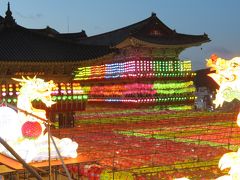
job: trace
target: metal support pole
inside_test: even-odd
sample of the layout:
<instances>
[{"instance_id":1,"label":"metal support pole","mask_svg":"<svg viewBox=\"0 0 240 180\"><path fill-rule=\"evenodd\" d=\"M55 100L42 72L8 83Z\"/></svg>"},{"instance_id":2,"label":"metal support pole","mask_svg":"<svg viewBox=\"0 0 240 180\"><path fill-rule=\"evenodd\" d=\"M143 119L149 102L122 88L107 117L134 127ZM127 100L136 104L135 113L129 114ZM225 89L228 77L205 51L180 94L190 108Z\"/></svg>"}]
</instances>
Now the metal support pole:
<instances>
[{"instance_id":1,"label":"metal support pole","mask_svg":"<svg viewBox=\"0 0 240 180\"><path fill-rule=\"evenodd\" d=\"M4 141L0 136L0 143L14 156L27 170L35 177L39 180L42 180L41 176L29 165L18 155L12 147L8 145L6 141Z\"/></svg>"},{"instance_id":2,"label":"metal support pole","mask_svg":"<svg viewBox=\"0 0 240 180\"><path fill-rule=\"evenodd\" d=\"M50 124L49 123L45 126L47 126L48 136L48 156L49 170L49 180L53 179L52 178L51 171L52 171L51 164L51 144L50 140L51 142L50 135Z\"/></svg>"},{"instance_id":3,"label":"metal support pole","mask_svg":"<svg viewBox=\"0 0 240 180\"><path fill-rule=\"evenodd\" d=\"M6 104L7 106L19 111L20 111L26 114L34 117L44 122L48 133L48 154L49 172L49 180L52 180L52 176L51 159L51 140L56 150L60 160L65 170L69 180L71 180L72 179L70 174L65 164L64 163L63 159L60 153L52 136L50 131L51 121L49 119L45 119L28 112L24 110L18 108L12 105L8 104ZM30 167L32 166L30 166L24 162L24 161L20 156L15 153L22 161L18 160L23 164L23 162L34 171L36 172L35 170ZM37 174L40 178L41 179L42 179L38 174ZM16 159L18 159L17 156Z\"/></svg>"},{"instance_id":4,"label":"metal support pole","mask_svg":"<svg viewBox=\"0 0 240 180\"><path fill-rule=\"evenodd\" d=\"M50 132L49 130L48 134L51 139L56 150L58 155L63 167L64 168L68 178L68 180L71 180L72 179L70 174L65 164L61 155L55 142L53 137Z\"/></svg>"}]
</instances>

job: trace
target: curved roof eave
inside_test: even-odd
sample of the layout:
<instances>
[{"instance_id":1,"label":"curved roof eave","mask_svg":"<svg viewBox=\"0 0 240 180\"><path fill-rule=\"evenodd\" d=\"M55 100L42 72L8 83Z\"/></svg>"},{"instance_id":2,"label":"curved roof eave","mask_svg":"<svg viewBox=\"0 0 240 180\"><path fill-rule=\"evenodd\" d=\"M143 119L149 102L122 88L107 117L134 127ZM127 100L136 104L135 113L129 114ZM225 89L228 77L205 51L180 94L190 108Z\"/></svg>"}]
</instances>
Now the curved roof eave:
<instances>
[{"instance_id":1,"label":"curved roof eave","mask_svg":"<svg viewBox=\"0 0 240 180\"><path fill-rule=\"evenodd\" d=\"M130 37L132 38L127 38L116 46L117 48L121 48L131 46L144 46L158 48L186 48L196 46L200 46L201 44L209 42L210 40L201 41L197 42L186 43L178 44L168 44L164 43L164 44L159 43L155 43L136 38L137 37Z\"/></svg>"}]
</instances>

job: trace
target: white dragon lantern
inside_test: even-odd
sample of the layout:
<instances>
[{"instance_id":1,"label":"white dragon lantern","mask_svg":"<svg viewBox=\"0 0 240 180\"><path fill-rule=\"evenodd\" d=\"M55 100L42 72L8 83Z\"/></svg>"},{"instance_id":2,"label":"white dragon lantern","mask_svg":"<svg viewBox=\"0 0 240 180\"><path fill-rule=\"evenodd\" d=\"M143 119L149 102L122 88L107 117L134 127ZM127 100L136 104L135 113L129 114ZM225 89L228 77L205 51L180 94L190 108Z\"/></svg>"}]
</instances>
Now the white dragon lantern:
<instances>
[{"instance_id":1,"label":"white dragon lantern","mask_svg":"<svg viewBox=\"0 0 240 180\"><path fill-rule=\"evenodd\" d=\"M4 139L26 162L39 161L48 160L48 133L44 134L45 126L45 122L36 117L46 119L46 114L45 110L41 109L37 109L32 106L32 101L36 100L40 100L48 107L49 107L56 102L52 101L51 95L52 89L56 86L52 81L46 82L42 79L34 77L35 78L23 78L21 79L13 79L20 82L21 87L19 92L17 104L18 112L9 107L5 106L0 107L0 137ZM62 157L71 158L77 158L77 152L78 144L69 138L65 138L61 139L54 137L53 138ZM53 142L50 142L51 151L50 153L52 158L56 159L58 156L56 149L54 147ZM0 153L8 156L13 157L11 153L0 144Z\"/></svg>"}]
</instances>

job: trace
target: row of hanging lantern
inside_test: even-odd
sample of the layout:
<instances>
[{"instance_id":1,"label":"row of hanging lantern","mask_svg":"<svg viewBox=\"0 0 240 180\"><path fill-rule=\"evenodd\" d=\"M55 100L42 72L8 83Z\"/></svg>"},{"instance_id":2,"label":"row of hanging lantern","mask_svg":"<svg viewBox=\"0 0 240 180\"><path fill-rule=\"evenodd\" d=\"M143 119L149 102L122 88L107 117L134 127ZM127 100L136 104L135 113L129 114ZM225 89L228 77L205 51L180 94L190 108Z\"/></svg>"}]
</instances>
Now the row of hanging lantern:
<instances>
[{"instance_id":1,"label":"row of hanging lantern","mask_svg":"<svg viewBox=\"0 0 240 180\"><path fill-rule=\"evenodd\" d=\"M180 77L193 76L196 74L192 72L191 71L191 62L189 61L171 60L165 61L167 60L161 60L155 59L157 60L140 60L132 61L134 60L118 63L114 63L94 66L84 67L80 67L75 73L75 80L86 80L99 79L122 78L129 78L133 77L142 78L165 77Z\"/></svg>"},{"instance_id":2,"label":"row of hanging lantern","mask_svg":"<svg viewBox=\"0 0 240 180\"><path fill-rule=\"evenodd\" d=\"M84 109L85 104L82 104L88 100L88 96L84 91L78 82L72 82L70 83L55 83L56 87L53 90L51 96L52 94L52 100L56 102L56 106L55 104L51 109L55 109L56 111L61 110L72 109L79 110ZM16 104L17 102L17 98L21 86L20 85L16 83L17 84L12 83L14 84L1 84L0 87L0 98L1 102L6 102L12 104ZM36 100L35 103L36 106L41 106L42 104L43 103L38 103L38 100Z\"/></svg>"},{"instance_id":3,"label":"row of hanging lantern","mask_svg":"<svg viewBox=\"0 0 240 180\"><path fill-rule=\"evenodd\" d=\"M55 82L56 86L52 92L52 95L56 95L54 96L61 95L75 95L84 94L84 91L80 85L81 84L77 82L73 82L71 83L56 83ZM7 96L17 96L19 93L20 85L18 84L1 84L0 87L0 96L4 97Z\"/></svg>"},{"instance_id":4,"label":"row of hanging lantern","mask_svg":"<svg viewBox=\"0 0 240 180\"><path fill-rule=\"evenodd\" d=\"M183 103L188 102L193 102L195 100L195 96L187 96L189 97L181 96L178 96L174 97L156 97L136 98L132 97L120 98L101 98L89 98L89 101L95 102L120 102L137 103L165 103L167 104L175 102Z\"/></svg>"},{"instance_id":5,"label":"row of hanging lantern","mask_svg":"<svg viewBox=\"0 0 240 180\"><path fill-rule=\"evenodd\" d=\"M82 87L84 88L89 96L89 101L96 101L100 102L104 101L111 102L127 102L140 103L163 102L167 103L168 102L193 101L195 98L194 94L195 88L193 85L193 81L157 81L152 84L150 83L137 83L119 84L109 85L87 86Z\"/></svg>"}]
</instances>

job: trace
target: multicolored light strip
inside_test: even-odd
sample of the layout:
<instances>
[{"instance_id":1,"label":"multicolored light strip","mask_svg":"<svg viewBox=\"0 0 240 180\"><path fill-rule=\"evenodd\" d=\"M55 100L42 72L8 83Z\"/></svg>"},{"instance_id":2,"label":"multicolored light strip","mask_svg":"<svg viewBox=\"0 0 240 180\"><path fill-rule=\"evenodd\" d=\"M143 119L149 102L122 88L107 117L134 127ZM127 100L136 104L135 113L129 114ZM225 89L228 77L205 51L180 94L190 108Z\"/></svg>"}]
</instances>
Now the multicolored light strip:
<instances>
[{"instance_id":1,"label":"multicolored light strip","mask_svg":"<svg viewBox=\"0 0 240 180\"><path fill-rule=\"evenodd\" d=\"M146 60L138 60L134 61L134 60L118 63L106 64L102 65L85 67L81 67L75 72L75 76L74 80L86 80L103 79L126 78L151 78L158 77L156 78L163 77L192 77L196 74L191 71L191 61L167 60L169 61L163 60L149 60L149 58L140 58Z\"/></svg>"},{"instance_id":2,"label":"multicolored light strip","mask_svg":"<svg viewBox=\"0 0 240 180\"><path fill-rule=\"evenodd\" d=\"M114 102L140 104L152 103L163 104L183 104L189 102L193 103L195 99L195 88L192 81L188 81L196 75L191 69L191 61L187 60L185 61L181 61L177 58L165 58L154 56L155 57L147 56L141 56L140 58L138 54L134 56L129 56L119 57L119 59L115 58L113 63L85 67L81 67L76 71L74 80L78 80L84 84L84 81L94 80L94 85L84 85L83 88L85 92L89 95L89 102ZM115 79L122 80L117 83L113 81ZM97 83L100 79L102 83ZM112 80L110 85L108 80ZM108 83L104 83L107 79Z\"/></svg>"},{"instance_id":3,"label":"multicolored light strip","mask_svg":"<svg viewBox=\"0 0 240 180\"><path fill-rule=\"evenodd\" d=\"M52 99L55 101L86 101L88 98L84 91L80 85L80 83L74 82L70 83L56 83L56 87L52 92ZM17 101L17 96L19 93L20 85L18 84L1 84L0 87L1 87L0 90L1 100L10 103L16 103Z\"/></svg>"},{"instance_id":4,"label":"multicolored light strip","mask_svg":"<svg viewBox=\"0 0 240 180\"><path fill-rule=\"evenodd\" d=\"M187 97L183 96L179 96L177 97L168 97L162 98L158 97L140 98L123 98L125 99L117 98L101 98L103 99L99 98L93 99L95 98L89 98L89 101L96 102L119 102L136 103L162 103L179 102L184 102L189 101L191 102L195 100L195 96L191 96Z\"/></svg>"},{"instance_id":5,"label":"multicolored light strip","mask_svg":"<svg viewBox=\"0 0 240 180\"><path fill-rule=\"evenodd\" d=\"M139 103L170 103L175 102L194 101L195 97L193 92L195 92L195 88L193 85L193 81L157 81L152 84L148 83L131 83L125 84L109 85L87 86L82 87L89 95L89 102L116 102Z\"/></svg>"}]
</instances>

